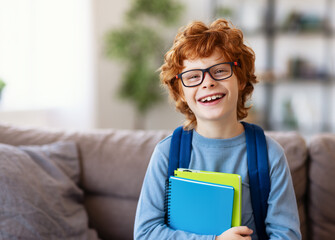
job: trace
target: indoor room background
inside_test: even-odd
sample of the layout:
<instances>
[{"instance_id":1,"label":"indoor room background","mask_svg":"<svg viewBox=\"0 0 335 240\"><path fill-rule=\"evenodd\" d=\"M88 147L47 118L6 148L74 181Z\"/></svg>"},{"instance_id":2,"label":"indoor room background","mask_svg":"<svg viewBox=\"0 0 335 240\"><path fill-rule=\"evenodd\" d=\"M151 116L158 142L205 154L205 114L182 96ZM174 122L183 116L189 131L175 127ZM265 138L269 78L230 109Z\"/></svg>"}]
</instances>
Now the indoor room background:
<instances>
[{"instance_id":1,"label":"indoor room background","mask_svg":"<svg viewBox=\"0 0 335 240\"><path fill-rule=\"evenodd\" d=\"M312 1L308 0L240 0L233 1L223 0L126 0L122 1L108 0L0 0L0 122L26 126L37 126L68 129L103 129L107 128L128 129L172 129L183 123L183 116L176 112L164 89L155 84L148 83L145 75L126 83L126 74L134 67L147 66L151 69L150 78L159 81L157 69L162 63L164 53L168 50L179 27L188 23L192 20L200 20L209 23L215 19L221 17L231 20L235 26L243 30L246 43L253 48L256 54L256 72L259 80L249 104L254 105L247 120L261 125L267 130L298 131L307 136L319 132L335 132L335 0ZM132 47L138 47L142 43L148 48L133 57ZM169 13L164 13L165 2L173 3ZM141 37L145 31L149 31L148 39ZM149 41L155 41L155 36L157 44L148 45ZM122 49L128 53L123 55Z\"/></svg>"}]
</instances>

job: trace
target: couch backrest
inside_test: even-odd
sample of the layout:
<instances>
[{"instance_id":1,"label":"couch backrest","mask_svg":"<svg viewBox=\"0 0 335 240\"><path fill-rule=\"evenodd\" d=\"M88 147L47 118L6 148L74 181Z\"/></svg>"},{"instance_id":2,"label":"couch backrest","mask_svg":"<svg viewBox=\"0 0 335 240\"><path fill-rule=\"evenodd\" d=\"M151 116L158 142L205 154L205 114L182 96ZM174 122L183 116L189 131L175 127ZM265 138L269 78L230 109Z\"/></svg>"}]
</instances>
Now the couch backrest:
<instances>
[{"instance_id":1,"label":"couch backrest","mask_svg":"<svg viewBox=\"0 0 335 240\"><path fill-rule=\"evenodd\" d=\"M81 186L85 192L85 205L89 216L90 226L96 229L101 239L132 239L134 219L137 202L146 169L155 145L162 139L168 135L169 131L138 131L116 130L107 130L84 132L76 132L52 131L44 129L20 128L0 125L0 142L15 145L40 145L62 140L73 140L77 142L81 161ZM292 176L298 203L302 232L304 237L306 230L306 207L305 203L307 180L307 170L306 161L307 151L305 142L299 134L290 132L266 132L282 145L286 153Z\"/></svg>"},{"instance_id":2,"label":"couch backrest","mask_svg":"<svg viewBox=\"0 0 335 240\"><path fill-rule=\"evenodd\" d=\"M94 228L102 239L113 239L128 240L133 239L133 229L136 207L143 180L150 157L155 146L158 142L170 133L167 131L139 131L117 130L98 130L86 132L52 131L47 129L14 127L12 126L0 125L0 142L12 145L41 145L64 140L72 140L76 142L78 147L81 163L81 179L80 183L81 187L85 192L85 205L89 218L90 227Z\"/></svg>"}]
</instances>

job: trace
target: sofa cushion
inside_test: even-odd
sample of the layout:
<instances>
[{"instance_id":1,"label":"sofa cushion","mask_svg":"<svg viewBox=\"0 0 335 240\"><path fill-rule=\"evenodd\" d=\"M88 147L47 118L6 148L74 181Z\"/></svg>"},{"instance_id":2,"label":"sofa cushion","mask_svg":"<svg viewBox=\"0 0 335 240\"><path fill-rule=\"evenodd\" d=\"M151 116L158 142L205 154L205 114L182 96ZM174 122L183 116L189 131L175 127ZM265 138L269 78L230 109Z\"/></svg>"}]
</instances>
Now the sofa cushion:
<instances>
[{"instance_id":1,"label":"sofa cushion","mask_svg":"<svg viewBox=\"0 0 335 240\"><path fill-rule=\"evenodd\" d=\"M119 130L115 131L107 131L90 135L83 135L78 141L80 150L82 154L83 174L83 185L86 193L85 200L85 205L89 215L91 226L95 228L98 232L100 237L104 239L116 239L129 240L133 239L133 229L137 202L140 192L143 180L151 155L156 144L168 134L164 131L138 131Z\"/></svg>"},{"instance_id":2,"label":"sofa cushion","mask_svg":"<svg viewBox=\"0 0 335 240\"><path fill-rule=\"evenodd\" d=\"M307 155L308 153L306 143L300 134L296 132L267 132L267 134L279 142L284 149L290 169L297 201L299 213L300 223L300 227L302 235L302 239L307 239L307 218L306 213L307 179Z\"/></svg>"},{"instance_id":3,"label":"sofa cushion","mask_svg":"<svg viewBox=\"0 0 335 240\"><path fill-rule=\"evenodd\" d=\"M107 239L133 239L133 230L136 207L146 169L148 164L153 150L156 144L170 133L170 131L146 131L116 130L112 129L106 130L96 130L87 132L54 130L30 127L20 127L0 124L0 142L12 145L18 145L27 144L40 145L57 141L75 141L77 145L81 168L80 181L80 185L85 193L85 206L88 213L90 226L97 230L100 238ZM122 206L115 207L118 202L123 203Z\"/></svg>"},{"instance_id":4,"label":"sofa cushion","mask_svg":"<svg viewBox=\"0 0 335 240\"><path fill-rule=\"evenodd\" d=\"M170 131L148 131L118 130L114 129L89 131L85 132L75 131L74 132L30 127L20 127L0 124L0 143L15 145L37 145L48 144L58 141L72 141L76 142L79 153L80 162L82 169L80 183L86 193L101 195L110 195L125 198L137 199L139 195L145 172L151 155L156 144L170 133Z\"/></svg>"},{"instance_id":5,"label":"sofa cushion","mask_svg":"<svg viewBox=\"0 0 335 240\"><path fill-rule=\"evenodd\" d=\"M137 204L137 200L133 199L123 198L109 196L85 195L85 205L87 209L90 219L94 219L91 224L93 228L97 230L100 238L104 239L133 240L133 228Z\"/></svg>"},{"instance_id":6,"label":"sofa cushion","mask_svg":"<svg viewBox=\"0 0 335 240\"><path fill-rule=\"evenodd\" d=\"M79 161L76 146L74 142L58 142L49 145L37 146L25 146L17 147L9 145L0 144L0 180L1 184L0 193L0 219L1 237L4 239L74 239L97 239L96 231L88 229L88 219L87 214L83 205L83 192L77 185L79 178Z\"/></svg>"},{"instance_id":7,"label":"sofa cushion","mask_svg":"<svg viewBox=\"0 0 335 240\"><path fill-rule=\"evenodd\" d=\"M334 239L335 233L335 179L334 180L335 172L335 134L323 134L312 137L309 143L310 164L309 175L309 206L308 210L309 220L309 228L311 239Z\"/></svg>"}]
</instances>

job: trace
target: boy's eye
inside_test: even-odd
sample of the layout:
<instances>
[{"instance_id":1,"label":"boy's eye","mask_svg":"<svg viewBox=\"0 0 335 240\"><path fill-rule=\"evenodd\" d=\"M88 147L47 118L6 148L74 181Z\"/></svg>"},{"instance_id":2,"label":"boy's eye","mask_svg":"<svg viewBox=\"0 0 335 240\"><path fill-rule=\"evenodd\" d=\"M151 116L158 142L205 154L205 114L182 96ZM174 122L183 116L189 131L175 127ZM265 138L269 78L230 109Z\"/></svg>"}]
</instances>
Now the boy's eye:
<instances>
[{"instance_id":1,"label":"boy's eye","mask_svg":"<svg viewBox=\"0 0 335 240\"><path fill-rule=\"evenodd\" d=\"M196 79L201 77L198 75L193 75L188 78L190 79Z\"/></svg>"},{"instance_id":2,"label":"boy's eye","mask_svg":"<svg viewBox=\"0 0 335 240\"><path fill-rule=\"evenodd\" d=\"M190 81L196 81L201 79L201 74L196 72L188 72L190 73L186 73L183 77L185 80Z\"/></svg>"},{"instance_id":3,"label":"boy's eye","mask_svg":"<svg viewBox=\"0 0 335 240\"><path fill-rule=\"evenodd\" d=\"M224 68L219 68L214 70L214 74L227 73L228 71L228 69Z\"/></svg>"},{"instance_id":4,"label":"boy's eye","mask_svg":"<svg viewBox=\"0 0 335 240\"><path fill-rule=\"evenodd\" d=\"M217 74L225 72L227 72L227 70L225 69L217 69L215 73Z\"/></svg>"},{"instance_id":5,"label":"boy's eye","mask_svg":"<svg viewBox=\"0 0 335 240\"><path fill-rule=\"evenodd\" d=\"M222 78L230 74L230 69L224 66L220 66L220 67L213 69L212 70L212 74L213 74L215 78Z\"/></svg>"}]
</instances>

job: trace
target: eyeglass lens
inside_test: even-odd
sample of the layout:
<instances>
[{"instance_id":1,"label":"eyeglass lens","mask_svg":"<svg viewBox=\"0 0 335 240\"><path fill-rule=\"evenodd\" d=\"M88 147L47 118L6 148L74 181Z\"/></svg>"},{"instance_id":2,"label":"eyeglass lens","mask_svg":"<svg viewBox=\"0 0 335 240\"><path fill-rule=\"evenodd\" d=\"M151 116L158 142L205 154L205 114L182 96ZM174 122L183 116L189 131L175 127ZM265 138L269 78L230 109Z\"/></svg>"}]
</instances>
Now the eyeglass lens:
<instances>
[{"instance_id":1,"label":"eyeglass lens","mask_svg":"<svg viewBox=\"0 0 335 240\"><path fill-rule=\"evenodd\" d=\"M209 68L208 71L213 79L216 80L222 80L231 76L232 70L231 65L228 63L225 63L221 64L215 65ZM187 86L192 86L200 84L203 80L205 70L191 70L182 74L182 79L183 83Z\"/></svg>"}]
</instances>

